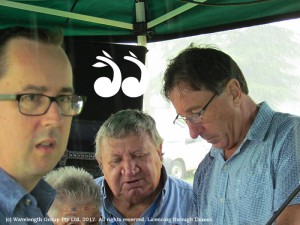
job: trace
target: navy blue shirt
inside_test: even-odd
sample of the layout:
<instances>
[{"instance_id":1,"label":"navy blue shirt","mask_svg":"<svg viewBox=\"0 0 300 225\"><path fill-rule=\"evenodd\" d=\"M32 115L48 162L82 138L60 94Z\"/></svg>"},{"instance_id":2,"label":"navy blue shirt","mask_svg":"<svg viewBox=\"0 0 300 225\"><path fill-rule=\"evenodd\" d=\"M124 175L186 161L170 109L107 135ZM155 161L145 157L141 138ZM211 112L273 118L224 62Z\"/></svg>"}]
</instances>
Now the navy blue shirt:
<instances>
[{"instance_id":1,"label":"navy blue shirt","mask_svg":"<svg viewBox=\"0 0 300 225\"><path fill-rule=\"evenodd\" d=\"M45 225L53 224L49 218L46 214L50 206L54 199L55 195L55 190L48 184L43 180L40 181L33 190L29 193L18 183L11 177L0 168L0 224L23 225L34 225L38 224Z\"/></svg>"}]
</instances>

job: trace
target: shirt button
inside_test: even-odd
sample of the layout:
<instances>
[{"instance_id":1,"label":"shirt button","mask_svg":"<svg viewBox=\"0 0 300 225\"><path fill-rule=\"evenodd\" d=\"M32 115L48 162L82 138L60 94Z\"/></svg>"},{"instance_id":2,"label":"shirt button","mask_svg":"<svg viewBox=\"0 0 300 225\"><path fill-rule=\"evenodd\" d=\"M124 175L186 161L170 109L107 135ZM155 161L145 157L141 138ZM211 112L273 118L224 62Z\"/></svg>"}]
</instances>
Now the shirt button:
<instances>
[{"instance_id":1,"label":"shirt button","mask_svg":"<svg viewBox=\"0 0 300 225\"><path fill-rule=\"evenodd\" d=\"M31 204L31 200L29 199L25 199L25 204L26 206L30 206Z\"/></svg>"},{"instance_id":2,"label":"shirt button","mask_svg":"<svg viewBox=\"0 0 300 225\"><path fill-rule=\"evenodd\" d=\"M225 203L224 202L224 198L221 198L219 199L221 204Z\"/></svg>"},{"instance_id":3,"label":"shirt button","mask_svg":"<svg viewBox=\"0 0 300 225\"><path fill-rule=\"evenodd\" d=\"M228 168L228 165L224 165L223 169L225 172Z\"/></svg>"}]
</instances>

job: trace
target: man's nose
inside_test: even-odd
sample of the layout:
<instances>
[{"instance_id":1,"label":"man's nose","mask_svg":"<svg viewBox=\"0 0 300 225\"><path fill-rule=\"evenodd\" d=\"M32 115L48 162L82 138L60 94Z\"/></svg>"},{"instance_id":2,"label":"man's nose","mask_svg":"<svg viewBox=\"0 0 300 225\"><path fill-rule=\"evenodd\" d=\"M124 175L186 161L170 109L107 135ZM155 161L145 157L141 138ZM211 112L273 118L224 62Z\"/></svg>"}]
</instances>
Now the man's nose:
<instances>
[{"instance_id":1,"label":"man's nose","mask_svg":"<svg viewBox=\"0 0 300 225\"><path fill-rule=\"evenodd\" d=\"M201 124L201 123L196 124L189 122L187 122L187 123L189 130L189 131L191 138L195 139L199 136L201 136L201 132L202 133L204 129L202 125Z\"/></svg>"},{"instance_id":2,"label":"man's nose","mask_svg":"<svg viewBox=\"0 0 300 225\"><path fill-rule=\"evenodd\" d=\"M52 102L47 112L43 115L44 119L43 120L45 125L51 125L59 127L60 126L63 124L63 116L61 115L61 111L57 103L56 102Z\"/></svg>"},{"instance_id":3,"label":"man's nose","mask_svg":"<svg viewBox=\"0 0 300 225\"><path fill-rule=\"evenodd\" d=\"M132 176L139 172L139 168L137 167L136 162L132 159L126 159L125 161L124 159L122 170L121 168L121 172L123 175Z\"/></svg>"}]
</instances>

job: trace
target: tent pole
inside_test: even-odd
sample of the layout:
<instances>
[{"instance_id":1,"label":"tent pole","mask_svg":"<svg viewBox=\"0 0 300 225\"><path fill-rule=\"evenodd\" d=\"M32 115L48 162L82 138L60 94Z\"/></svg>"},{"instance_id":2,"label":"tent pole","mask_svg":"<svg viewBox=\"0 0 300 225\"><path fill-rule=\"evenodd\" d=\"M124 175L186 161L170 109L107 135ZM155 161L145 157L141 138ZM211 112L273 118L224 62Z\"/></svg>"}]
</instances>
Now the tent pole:
<instances>
[{"instance_id":1,"label":"tent pole","mask_svg":"<svg viewBox=\"0 0 300 225\"><path fill-rule=\"evenodd\" d=\"M148 23L148 28L151 28L160 24L172 18L177 16L186 11L189 10L194 7L199 6L198 4L194 3L186 3L186 4L163 15L149 22ZM194 0L200 3L206 2L208 0Z\"/></svg>"},{"instance_id":2,"label":"tent pole","mask_svg":"<svg viewBox=\"0 0 300 225\"><path fill-rule=\"evenodd\" d=\"M136 19L136 23L141 25L143 26L147 26L145 12L145 1L143 0L135 0L135 7ZM147 38L146 34L147 30L147 27L144 27L144 30L143 28L138 31L137 39L137 43L139 46L143 46L146 47L147 45Z\"/></svg>"}]
</instances>

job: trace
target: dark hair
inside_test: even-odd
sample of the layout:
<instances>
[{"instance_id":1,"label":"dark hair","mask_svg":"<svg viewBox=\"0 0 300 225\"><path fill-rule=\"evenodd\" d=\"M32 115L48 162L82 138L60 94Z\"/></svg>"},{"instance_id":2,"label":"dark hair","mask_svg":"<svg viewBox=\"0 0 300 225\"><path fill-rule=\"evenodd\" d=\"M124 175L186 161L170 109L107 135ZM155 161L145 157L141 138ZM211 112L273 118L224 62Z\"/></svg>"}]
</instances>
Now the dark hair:
<instances>
[{"instance_id":1,"label":"dark hair","mask_svg":"<svg viewBox=\"0 0 300 225\"><path fill-rule=\"evenodd\" d=\"M10 40L18 38L25 38L31 40L37 41L42 43L51 44L63 47L63 42L64 38L62 29L58 28L49 29L41 28L37 28L17 27L8 27L10 28L1 29L0 32L0 76L4 73L5 69L5 52L7 44Z\"/></svg>"},{"instance_id":2,"label":"dark hair","mask_svg":"<svg viewBox=\"0 0 300 225\"><path fill-rule=\"evenodd\" d=\"M246 94L248 94L248 89L246 81L242 72L238 65L231 57L220 50L208 47L195 47L191 45L171 61L164 75L164 80L163 93L168 100L170 92L176 86L183 83L188 85L191 90L201 90L205 89L218 94L222 93L226 83L231 79L236 79L240 84L242 91Z\"/></svg>"}]
</instances>

